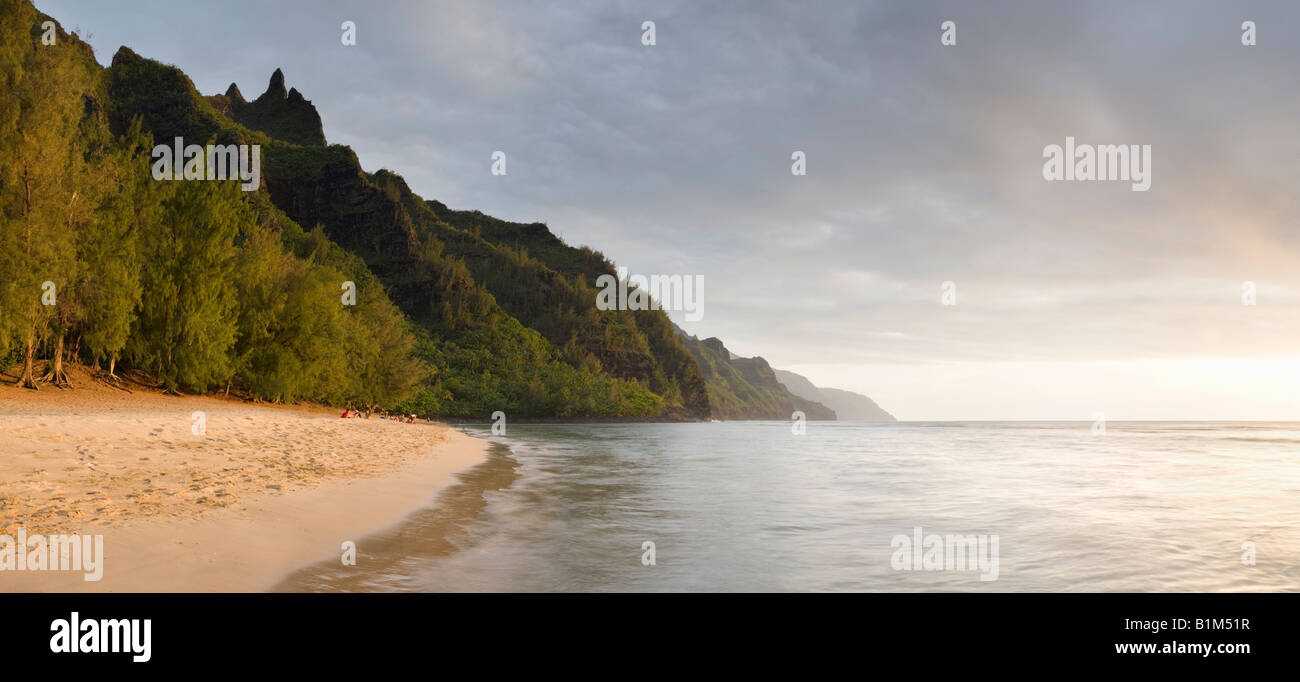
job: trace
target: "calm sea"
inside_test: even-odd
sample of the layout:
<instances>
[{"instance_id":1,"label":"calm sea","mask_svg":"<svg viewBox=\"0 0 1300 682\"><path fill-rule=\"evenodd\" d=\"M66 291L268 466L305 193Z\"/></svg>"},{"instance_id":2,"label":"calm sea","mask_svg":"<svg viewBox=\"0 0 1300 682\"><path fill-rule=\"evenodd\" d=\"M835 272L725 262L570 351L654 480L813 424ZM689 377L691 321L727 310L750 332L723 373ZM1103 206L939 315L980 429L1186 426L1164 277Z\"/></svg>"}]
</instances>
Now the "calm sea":
<instances>
[{"instance_id":1,"label":"calm sea","mask_svg":"<svg viewBox=\"0 0 1300 682\"><path fill-rule=\"evenodd\" d=\"M345 567L333 562L307 567L283 581L281 590L440 591L1300 591L1300 423L1232 423L1112 422L1099 434L1087 423L901 423L810 422L802 436L782 421L679 424L509 425L507 436L490 437L487 428L464 428L495 443L490 455L399 526L358 541L358 566Z\"/></svg>"}]
</instances>

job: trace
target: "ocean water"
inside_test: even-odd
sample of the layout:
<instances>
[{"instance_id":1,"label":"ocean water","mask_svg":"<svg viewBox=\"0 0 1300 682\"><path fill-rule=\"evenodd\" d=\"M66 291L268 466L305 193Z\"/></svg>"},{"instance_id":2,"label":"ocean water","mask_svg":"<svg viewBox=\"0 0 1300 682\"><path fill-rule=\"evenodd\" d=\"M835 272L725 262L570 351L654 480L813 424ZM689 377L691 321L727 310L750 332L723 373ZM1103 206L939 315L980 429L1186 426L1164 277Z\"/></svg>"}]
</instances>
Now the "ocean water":
<instances>
[{"instance_id":1,"label":"ocean water","mask_svg":"<svg viewBox=\"0 0 1300 682\"><path fill-rule=\"evenodd\" d=\"M508 435L492 438L486 428L461 427L494 443L487 461L465 471L423 509L396 526L358 541L358 565L330 562L306 567L285 579L278 590L306 591L1300 591L1300 423L1109 422L1104 433L1093 433L1092 423L900 423L811 422L800 436L786 422L729 422L725 423L508 425ZM928 571L924 554L908 548L919 528L923 553L952 536L983 536L985 565L944 560L944 551L934 550Z\"/></svg>"}]
</instances>

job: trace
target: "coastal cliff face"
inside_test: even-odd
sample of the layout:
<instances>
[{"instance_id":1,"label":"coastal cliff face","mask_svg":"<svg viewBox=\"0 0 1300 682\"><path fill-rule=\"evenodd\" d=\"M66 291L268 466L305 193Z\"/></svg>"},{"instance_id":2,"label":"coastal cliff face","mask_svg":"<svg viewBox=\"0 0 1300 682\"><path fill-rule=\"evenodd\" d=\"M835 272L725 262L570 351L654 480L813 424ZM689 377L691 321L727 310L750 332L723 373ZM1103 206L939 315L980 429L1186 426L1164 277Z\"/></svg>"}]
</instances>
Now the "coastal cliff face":
<instances>
[{"instance_id":1,"label":"coastal cliff face","mask_svg":"<svg viewBox=\"0 0 1300 682\"><path fill-rule=\"evenodd\" d=\"M807 420L836 420L836 413L824 405L793 394L777 381L775 373L762 357L746 358L734 356L718 338L697 339L678 330L686 347L696 359L703 373L713 411L713 418L727 420L757 419L762 420L790 420L794 411L803 411Z\"/></svg>"},{"instance_id":2,"label":"coastal cliff face","mask_svg":"<svg viewBox=\"0 0 1300 682\"><path fill-rule=\"evenodd\" d=\"M809 380L801 375L785 370L775 370L776 379L792 393L805 399L815 401L828 406L835 411L839 420L892 422L897 421L895 417L876 404L874 400L864 395L840 389L817 387Z\"/></svg>"},{"instance_id":3,"label":"coastal cliff face","mask_svg":"<svg viewBox=\"0 0 1300 682\"><path fill-rule=\"evenodd\" d=\"M455 211L431 200L423 225L469 268L506 311L568 353L588 353L613 376L645 383L659 395L671 396L673 406L667 414L674 418L704 419L710 415L710 402L699 366L683 346L667 316L660 311L597 310L594 284L601 275L617 276L614 265L600 253L586 247L569 247L541 223L522 224L500 220L476 211Z\"/></svg>"}]
</instances>

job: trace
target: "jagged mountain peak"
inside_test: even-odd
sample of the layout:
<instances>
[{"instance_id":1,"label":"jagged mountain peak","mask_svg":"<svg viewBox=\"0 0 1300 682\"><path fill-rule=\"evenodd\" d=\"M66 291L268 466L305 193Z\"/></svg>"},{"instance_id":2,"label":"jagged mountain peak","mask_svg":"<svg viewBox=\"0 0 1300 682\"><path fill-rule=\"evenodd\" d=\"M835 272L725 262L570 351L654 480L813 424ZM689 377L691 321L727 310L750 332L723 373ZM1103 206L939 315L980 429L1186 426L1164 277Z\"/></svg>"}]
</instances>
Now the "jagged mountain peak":
<instances>
[{"instance_id":1,"label":"jagged mountain peak","mask_svg":"<svg viewBox=\"0 0 1300 682\"><path fill-rule=\"evenodd\" d=\"M263 132L273 138L294 144L312 146L326 146L326 140L318 110L295 88L286 90L284 72L276 67L270 78L266 91L251 102L245 102L236 85L232 84L225 94L230 101L230 107L224 112L237 122L251 129Z\"/></svg>"},{"instance_id":2,"label":"jagged mountain peak","mask_svg":"<svg viewBox=\"0 0 1300 682\"><path fill-rule=\"evenodd\" d=\"M115 67L120 64L143 59L138 54L128 47L123 45L116 51L112 60L110 66Z\"/></svg>"},{"instance_id":3,"label":"jagged mountain peak","mask_svg":"<svg viewBox=\"0 0 1300 682\"><path fill-rule=\"evenodd\" d=\"M259 99L259 101L265 99L275 99L282 100L287 97L284 75L281 69L276 68L270 78L267 89Z\"/></svg>"}]
</instances>

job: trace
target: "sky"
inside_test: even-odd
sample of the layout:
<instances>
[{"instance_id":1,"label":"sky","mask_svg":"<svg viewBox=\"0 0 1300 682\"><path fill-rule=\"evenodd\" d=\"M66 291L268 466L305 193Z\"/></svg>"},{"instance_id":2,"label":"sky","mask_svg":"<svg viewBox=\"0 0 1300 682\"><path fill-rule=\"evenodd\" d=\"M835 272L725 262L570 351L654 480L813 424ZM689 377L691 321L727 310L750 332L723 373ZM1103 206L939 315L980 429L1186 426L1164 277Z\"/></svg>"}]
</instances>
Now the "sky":
<instances>
[{"instance_id":1,"label":"sky","mask_svg":"<svg viewBox=\"0 0 1300 682\"><path fill-rule=\"evenodd\" d=\"M263 92L274 68L319 109L328 142L352 146L366 170L395 170L420 196L514 221L542 221L569 244L590 245L633 273L703 275L705 314L698 322L671 315L688 333L721 338L733 352L803 374L816 384L866 393L900 419L1167 419L1300 420L1300 134L1300 4L1292 2L695 2L684 0L645 2L180 2L36 0L37 6L89 41L104 64L121 45L184 70L203 94L218 94L234 81L248 100ZM1151 145L1150 189L1133 192L1129 182L1045 180L1044 149L1069 137L1084 145ZM497 150L507 153L506 175L489 172ZM344 21L356 24L356 46L341 44ZM791 174L793 152L806 155L806 175ZM940 44L945 21L955 23L956 45ZM1246 20L1256 23L1256 45L1241 44ZM642 44L644 21L655 22L655 45ZM944 305L945 282L956 297Z\"/></svg>"}]
</instances>

